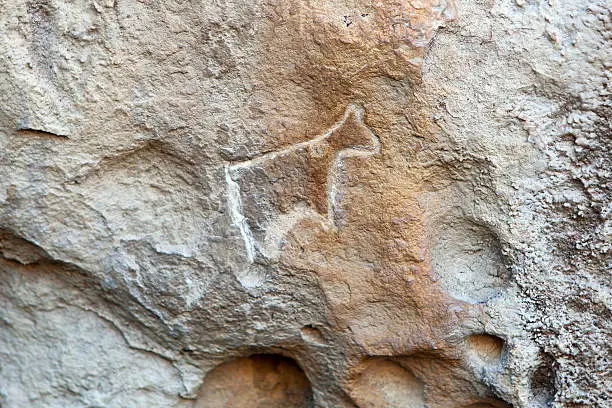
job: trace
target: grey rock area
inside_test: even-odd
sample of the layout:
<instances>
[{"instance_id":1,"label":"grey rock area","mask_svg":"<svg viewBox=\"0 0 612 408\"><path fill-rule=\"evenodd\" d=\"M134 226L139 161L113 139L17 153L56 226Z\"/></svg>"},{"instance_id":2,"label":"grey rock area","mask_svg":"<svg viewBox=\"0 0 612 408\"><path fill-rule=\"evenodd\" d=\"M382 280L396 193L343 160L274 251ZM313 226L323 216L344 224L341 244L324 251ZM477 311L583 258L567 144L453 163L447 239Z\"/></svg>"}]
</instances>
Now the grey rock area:
<instances>
[{"instance_id":1,"label":"grey rock area","mask_svg":"<svg viewBox=\"0 0 612 408\"><path fill-rule=\"evenodd\" d=\"M611 175L612 123L612 3L607 0L193 0L0 0L0 345L0 408L136 407L545 408L612 407Z\"/></svg>"}]
</instances>

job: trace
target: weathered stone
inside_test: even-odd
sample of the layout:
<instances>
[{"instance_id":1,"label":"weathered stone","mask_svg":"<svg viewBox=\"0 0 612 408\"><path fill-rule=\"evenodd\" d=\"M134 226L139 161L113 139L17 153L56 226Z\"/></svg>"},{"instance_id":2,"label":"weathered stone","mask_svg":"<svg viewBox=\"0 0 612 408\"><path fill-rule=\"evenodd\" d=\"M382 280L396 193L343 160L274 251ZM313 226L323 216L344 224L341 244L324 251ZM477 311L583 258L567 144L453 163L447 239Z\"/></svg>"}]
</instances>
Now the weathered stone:
<instances>
[{"instance_id":1,"label":"weathered stone","mask_svg":"<svg viewBox=\"0 0 612 408\"><path fill-rule=\"evenodd\" d=\"M4 2L0 8L1 95L0 136L0 407L430 407L607 407L610 402L610 172L612 7L604 0L519 1L515 0L282 0L229 1L32 0Z\"/></svg>"},{"instance_id":2,"label":"weathered stone","mask_svg":"<svg viewBox=\"0 0 612 408\"><path fill-rule=\"evenodd\" d=\"M209 373L199 391L200 396L194 407L199 408L234 407L268 407L272 408L293 407L307 408L313 405L312 392L309 381L295 362L289 359L273 355L256 355L219 365Z\"/></svg>"}]
</instances>

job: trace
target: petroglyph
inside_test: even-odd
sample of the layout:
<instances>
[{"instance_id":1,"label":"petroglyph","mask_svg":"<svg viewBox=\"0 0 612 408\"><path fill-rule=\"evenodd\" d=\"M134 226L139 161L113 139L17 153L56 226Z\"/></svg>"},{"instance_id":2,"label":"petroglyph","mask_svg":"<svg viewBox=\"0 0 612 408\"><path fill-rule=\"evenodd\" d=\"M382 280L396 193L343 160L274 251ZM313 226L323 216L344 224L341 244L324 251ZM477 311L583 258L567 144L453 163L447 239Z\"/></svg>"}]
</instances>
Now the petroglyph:
<instances>
[{"instance_id":1,"label":"petroglyph","mask_svg":"<svg viewBox=\"0 0 612 408\"><path fill-rule=\"evenodd\" d=\"M273 260L277 258L283 237L299 220L306 218L318 218L333 230L341 229L345 222L343 203L343 180L347 175L348 170L346 162L348 158L365 158L380 152L380 141L373 131L364 124L364 108L351 103L347 108L343 117L326 132L310 140L292 145L282 150L268 153L258 157L226 166L225 175L227 185L229 210L233 225L240 229L249 262L255 263L259 256L263 260Z\"/></svg>"},{"instance_id":2,"label":"petroglyph","mask_svg":"<svg viewBox=\"0 0 612 408\"><path fill-rule=\"evenodd\" d=\"M610 10L605 0L525 1L455 0L375 0L99 1L28 0L4 2L0 20L2 64L0 130L0 400L1 408L93 406L115 407L504 408L609 407L607 359L610 350L609 219L609 88Z\"/></svg>"}]
</instances>

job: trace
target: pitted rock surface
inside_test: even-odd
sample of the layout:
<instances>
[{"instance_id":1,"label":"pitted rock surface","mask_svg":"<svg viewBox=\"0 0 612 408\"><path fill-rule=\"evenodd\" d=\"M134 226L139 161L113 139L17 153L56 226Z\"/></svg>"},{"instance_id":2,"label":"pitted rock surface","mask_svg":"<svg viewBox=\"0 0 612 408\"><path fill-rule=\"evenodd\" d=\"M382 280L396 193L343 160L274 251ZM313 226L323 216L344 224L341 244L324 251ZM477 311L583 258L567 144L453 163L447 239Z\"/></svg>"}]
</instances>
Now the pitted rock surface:
<instances>
[{"instance_id":1,"label":"pitted rock surface","mask_svg":"<svg viewBox=\"0 0 612 408\"><path fill-rule=\"evenodd\" d=\"M175 0L18 0L0 4L0 92L0 408L43 407L377 407L479 408L608 407L611 403L610 177L612 6L605 0L250 0L189 1Z\"/></svg>"}]
</instances>

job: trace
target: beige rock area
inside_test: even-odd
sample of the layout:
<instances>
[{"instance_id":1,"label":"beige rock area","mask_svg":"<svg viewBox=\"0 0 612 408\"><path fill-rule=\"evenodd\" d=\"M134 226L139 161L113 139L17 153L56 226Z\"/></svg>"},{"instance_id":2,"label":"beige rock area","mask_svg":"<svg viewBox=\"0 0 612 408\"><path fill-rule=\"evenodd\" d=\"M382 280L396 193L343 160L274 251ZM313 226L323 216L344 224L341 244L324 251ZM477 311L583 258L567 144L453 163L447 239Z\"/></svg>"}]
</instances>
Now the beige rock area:
<instances>
[{"instance_id":1,"label":"beige rock area","mask_svg":"<svg viewBox=\"0 0 612 408\"><path fill-rule=\"evenodd\" d=\"M0 407L273 408L477 408L612 407L611 217L612 77L612 3L605 0L71 0L0 0Z\"/></svg>"}]
</instances>

